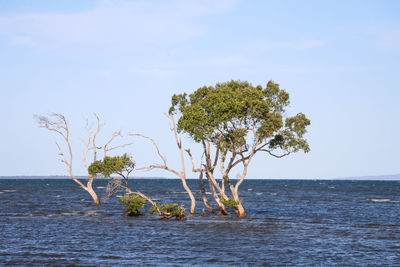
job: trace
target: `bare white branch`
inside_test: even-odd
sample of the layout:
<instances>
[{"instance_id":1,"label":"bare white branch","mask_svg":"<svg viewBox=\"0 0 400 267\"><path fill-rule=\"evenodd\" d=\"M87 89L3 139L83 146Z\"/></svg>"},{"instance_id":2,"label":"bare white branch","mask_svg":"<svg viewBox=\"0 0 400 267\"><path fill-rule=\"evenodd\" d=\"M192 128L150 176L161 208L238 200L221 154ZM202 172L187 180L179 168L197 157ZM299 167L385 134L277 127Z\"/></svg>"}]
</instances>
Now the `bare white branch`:
<instances>
[{"instance_id":1,"label":"bare white branch","mask_svg":"<svg viewBox=\"0 0 400 267\"><path fill-rule=\"evenodd\" d=\"M203 168L195 168L195 163L192 155L190 149L186 149L185 151L187 152L191 160L192 166L192 171L195 172L202 172L203 170ZM203 159L204 153L201 160L201 162L200 166L202 166Z\"/></svg>"},{"instance_id":2,"label":"bare white branch","mask_svg":"<svg viewBox=\"0 0 400 267\"><path fill-rule=\"evenodd\" d=\"M165 167L167 162L166 159L160 152L157 144L156 143L153 138L140 134L134 133L129 133L128 135L136 137L134 136L136 136L144 138L150 140L154 146L156 150L158 155L162 160L164 164Z\"/></svg>"},{"instance_id":3,"label":"bare white branch","mask_svg":"<svg viewBox=\"0 0 400 267\"><path fill-rule=\"evenodd\" d=\"M69 125L67 120L63 114L57 113L52 113L49 117L44 116L40 116L36 115L35 117L40 128L44 128L57 133L63 138L67 145L69 154L69 159L67 159L66 154L62 150L60 146L56 141L56 143L61 159L60 159L68 168L69 173L73 180L74 181L91 195L96 205L101 205L96 194L92 188L92 184L94 177L90 177L88 181L86 186L80 181L76 177L73 172L72 165L73 155L70 140L69 129ZM87 153L89 149L90 138L89 142L86 146L86 150L84 154L84 164L87 169L86 159ZM54 120L49 119L53 116ZM87 130L89 128L86 126Z\"/></svg>"},{"instance_id":4,"label":"bare white branch","mask_svg":"<svg viewBox=\"0 0 400 267\"><path fill-rule=\"evenodd\" d=\"M101 123L99 118L97 114L95 112L94 115L97 121L97 128L93 135L92 139L93 147L92 145L93 153L93 160L96 161L97 159L97 151L96 142L96 138L101 129L105 124L105 122Z\"/></svg>"}]
</instances>

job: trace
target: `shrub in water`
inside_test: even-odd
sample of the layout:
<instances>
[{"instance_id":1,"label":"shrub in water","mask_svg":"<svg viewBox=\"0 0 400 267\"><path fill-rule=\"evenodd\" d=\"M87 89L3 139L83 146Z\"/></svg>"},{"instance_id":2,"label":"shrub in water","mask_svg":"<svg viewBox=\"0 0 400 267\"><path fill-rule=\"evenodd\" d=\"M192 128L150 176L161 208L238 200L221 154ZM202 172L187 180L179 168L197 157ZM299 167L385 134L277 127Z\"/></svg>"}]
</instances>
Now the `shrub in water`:
<instances>
[{"instance_id":1,"label":"shrub in water","mask_svg":"<svg viewBox=\"0 0 400 267\"><path fill-rule=\"evenodd\" d=\"M119 203L125 205L126 205L126 209L127 213L126 215L131 216L135 216L140 215L140 210L144 208L144 205L146 201L146 199L140 196L134 195L135 196L127 197L123 197L119 198Z\"/></svg>"},{"instance_id":2,"label":"shrub in water","mask_svg":"<svg viewBox=\"0 0 400 267\"><path fill-rule=\"evenodd\" d=\"M221 199L221 203L230 208L237 208L238 206L238 202L236 201L231 197L227 200L225 199Z\"/></svg>"},{"instance_id":3,"label":"shrub in water","mask_svg":"<svg viewBox=\"0 0 400 267\"><path fill-rule=\"evenodd\" d=\"M185 218L185 209L181 206L175 203L171 203L173 204L157 204L157 206L153 205L150 210L149 213L155 215L153 214L158 214L163 216L165 218L169 218L174 217L179 220L181 220ZM161 212L162 214L159 213Z\"/></svg>"}]
</instances>

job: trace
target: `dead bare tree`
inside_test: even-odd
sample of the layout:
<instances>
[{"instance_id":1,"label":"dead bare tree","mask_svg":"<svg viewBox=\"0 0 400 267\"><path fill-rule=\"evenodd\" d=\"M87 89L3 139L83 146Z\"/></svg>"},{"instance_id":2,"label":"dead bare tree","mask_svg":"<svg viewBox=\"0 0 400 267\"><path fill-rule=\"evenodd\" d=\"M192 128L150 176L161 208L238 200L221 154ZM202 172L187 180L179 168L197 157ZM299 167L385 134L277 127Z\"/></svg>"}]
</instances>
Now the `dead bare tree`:
<instances>
[{"instance_id":1,"label":"dead bare tree","mask_svg":"<svg viewBox=\"0 0 400 267\"><path fill-rule=\"evenodd\" d=\"M90 194L93 200L95 205L101 205L100 201L96 193L93 189L92 185L95 177L90 175L85 185L77 179L73 171L72 165L73 155L70 140L70 133L69 124L65 116L59 113L52 113L49 117L36 115L35 117L40 128L44 128L50 131L58 133L63 139L65 141L68 148L68 156L63 152L58 142L56 142L61 160L67 167L68 171L74 182L75 182L82 188ZM89 144L92 139L94 146L94 156L96 159L96 154L95 139L103 124L100 124L98 119L98 127L96 131L93 136L89 136L89 141L86 147L84 155L84 163L87 168L87 164L85 162L86 157L89 150ZM51 118L55 118L52 121Z\"/></svg>"},{"instance_id":2,"label":"dead bare tree","mask_svg":"<svg viewBox=\"0 0 400 267\"><path fill-rule=\"evenodd\" d=\"M68 171L74 182L75 182L82 188L89 193L93 200L95 205L101 205L100 200L93 188L93 182L95 178L95 175L89 175L86 185L77 179L73 171L73 154L70 139L70 130L68 121L65 116L59 113L52 113L48 116L35 115L39 127L44 128L50 131L55 132L60 135L67 145L67 154L63 152L58 142L56 144L61 158L60 160L68 167ZM96 130L92 132L87 121L85 128L88 133L88 139L85 143L85 149L82 160L86 169L88 169L87 158L89 151L93 151L93 162L98 160L98 149L103 148L97 146L96 139L102 128L105 124L105 122L101 122L97 114L94 114L97 122ZM108 142L104 146L104 155L105 157L107 152L115 149L124 147L133 144L131 143L109 148L110 143L118 136L122 136L121 131L114 133Z\"/></svg>"},{"instance_id":3,"label":"dead bare tree","mask_svg":"<svg viewBox=\"0 0 400 267\"><path fill-rule=\"evenodd\" d=\"M189 196L191 203L190 213L195 215L196 200L186 181L186 176L185 163L184 154L182 146L182 142L178 135L177 130L176 124L173 116L165 114L171 122L170 126L170 130L174 133L175 140L180 153L181 165L181 170L179 171L171 168L167 166L167 161L165 157L160 153L158 146L154 140L154 139L144 135L135 133L129 133L130 136L141 137L147 139L151 141L156 150L158 155L163 163L161 164L153 164L145 167L137 168L137 170L145 170L149 171L155 169L163 169L179 177L185 190Z\"/></svg>"}]
</instances>

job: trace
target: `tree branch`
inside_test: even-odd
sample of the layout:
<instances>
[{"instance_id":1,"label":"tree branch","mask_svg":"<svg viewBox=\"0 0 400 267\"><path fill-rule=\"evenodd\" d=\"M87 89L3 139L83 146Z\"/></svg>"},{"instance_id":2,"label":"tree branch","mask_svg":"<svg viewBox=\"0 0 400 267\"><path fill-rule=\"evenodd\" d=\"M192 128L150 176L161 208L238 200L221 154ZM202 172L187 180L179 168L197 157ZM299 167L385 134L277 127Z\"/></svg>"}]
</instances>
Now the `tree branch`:
<instances>
[{"instance_id":1,"label":"tree branch","mask_svg":"<svg viewBox=\"0 0 400 267\"><path fill-rule=\"evenodd\" d=\"M85 143L85 149L82 161L83 161L84 166L85 166L87 170L88 168L88 166L86 161L88 152L90 150L89 145L90 147L91 137L91 132L89 127L88 126L88 120L86 120L85 130L86 129L88 133L89 138L88 136L88 141L89 142Z\"/></svg>"},{"instance_id":2,"label":"tree branch","mask_svg":"<svg viewBox=\"0 0 400 267\"><path fill-rule=\"evenodd\" d=\"M250 155L247 156L247 163L243 153L238 154L241 156L241 161L243 164L243 170L242 175L239 181L236 183L234 188L237 194L238 189L240 185L244 180L247 174L247 169L253 157L256 153L257 152L256 147L257 149L258 142L256 142L253 146Z\"/></svg>"},{"instance_id":3,"label":"tree branch","mask_svg":"<svg viewBox=\"0 0 400 267\"><path fill-rule=\"evenodd\" d=\"M195 172L201 172L204 170L201 168L197 168L196 170L194 160L192 155L190 149L186 149L185 151L187 152L191 160L192 166L192 171Z\"/></svg>"},{"instance_id":4,"label":"tree branch","mask_svg":"<svg viewBox=\"0 0 400 267\"><path fill-rule=\"evenodd\" d=\"M122 137L122 128L117 132L113 133L113 134L109 141L105 144L103 148L104 150L104 156L105 158L107 156L107 152L117 149L122 148L129 146L133 144L133 141L132 143L128 143L121 145L109 148L108 147L114 139L118 136Z\"/></svg>"},{"instance_id":5,"label":"tree branch","mask_svg":"<svg viewBox=\"0 0 400 267\"><path fill-rule=\"evenodd\" d=\"M174 134L176 142L177 145L180 151L181 163L182 170L181 172L181 176L179 176L183 179L186 178L185 163L184 159L184 155L182 147L182 143L181 138L180 140L177 133L177 129L174 117L171 115L167 115L165 112L164 115L171 120L172 124L171 130Z\"/></svg>"},{"instance_id":6,"label":"tree branch","mask_svg":"<svg viewBox=\"0 0 400 267\"><path fill-rule=\"evenodd\" d=\"M179 177L181 177L181 174L175 170L171 169L167 166L167 162L165 157L161 154L157 145L153 138L140 134L136 134L130 133L127 135L133 136L137 136L150 140L154 146L156 150L159 157L160 157L164 164L162 165L152 165L145 167L137 168L137 170L141 170L150 171L150 170L158 168L159 169L164 169L168 171L173 173Z\"/></svg>"},{"instance_id":7,"label":"tree branch","mask_svg":"<svg viewBox=\"0 0 400 267\"><path fill-rule=\"evenodd\" d=\"M36 115L35 117L40 128L44 128L50 130L48 131L53 131L61 135L67 144L68 149L70 157L68 162L65 155L60 146L56 141L56 143L59 153L61 157L61 161L68 167L68 170L73 180L80 185L83 189L88 190L88 188L77 179L74 174L72 168L72 161L73 157L71 145L69 139L69 125L67 120L63 114L57 113L51 113L50 116L55 117L55 121L51 121L48 117L44 116L40 116Z\"/></svg>"},{"instance_id":8,"label":"tree branch","mask_svg":"<svg viewBox=\"0 0 400 267\"><path fill-rule=\"evenodd\" d=\"M105 124L105 122L101 123L100 124L100 120L97 114L95 112L94 115L96 117L97 123L97 129L95 133L94 132L92 140L93 144L93 148L92 146L93 152L93 160L96 161L97 159L97 151L96 142L96 138L101 129Z\"/></svg>"},{"instance_id":9,"label":"tree branch","mask_svg":"<svg viewBox=\"0 0 400 267\"><path fill-rule=\"evenodd\" d=\"M259 151L266 152L272 156L276 158L282 158L291 154L293 152L289 151L283 154L279 155L277 155L273 153L269 150L265 149L258 149L260 150L256 150Z\"/></svg>"},{"instance_id":10,"label":"tree branch","mask_svg":"<svg viewBox=\"0 0 400 267\"><path fill-rule=\"evenodd\" d=\"M118 136L122 136L122 133L121 135L122 128L119 128L121 129L117 132L114 132L112 135L112 136L109 140L104 146L103 149L104 147L104 157L106 157L107 151L110 151L108 150L108 146L114 139L114 138Z\"/></svg>"},{"instance_id":11,"label":"tree branch","mask_svg":"<svg viewBox=\"0 0 400 267\"><path fill-rule=\"evenodd\" d=\"M165 157L161 154L157 145L153 138L140 134L132 133L128 133L128 135L133 136L137 136L150 140L154 146L156 150L158 155L162 160L164 164L165 165L166 165L166 161L167 162Z\"/></svg>"}]
</instances>

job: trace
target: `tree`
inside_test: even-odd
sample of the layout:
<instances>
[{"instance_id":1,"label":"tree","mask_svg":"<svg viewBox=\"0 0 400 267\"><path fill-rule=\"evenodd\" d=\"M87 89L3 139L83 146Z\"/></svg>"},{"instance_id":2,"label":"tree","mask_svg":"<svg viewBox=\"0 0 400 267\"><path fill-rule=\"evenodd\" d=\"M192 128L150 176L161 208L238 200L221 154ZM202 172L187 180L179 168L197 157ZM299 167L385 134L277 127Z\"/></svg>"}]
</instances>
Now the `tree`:
<instances>
[{"instance_id":1,"label":"tree","mask_svg":"<svg viewBox=\"0 0 400 267\"><path fill-rule=\"evenodd\" d=\"M310 122L304 114L300 113L292 117L285 117L285 111L289 103L289 95L286 91L279 88L279 84L269 81L264 89L261 85L254 86L245 81L233 81L219 83L214 86L206 86L199 88L193 93L189 95L185 94L174 95L169 113L171 116L175 115L179 117L177 125L178 132L185 132L196 142L202 145L205 161L201 168L196 170L200 173L204 171L209 182L210 191L222 214L228 214L226 207L233 209L240 218L247 216L238 192L240 186L246 177L249 164L257 153L263 152L276 158L280 158L299 151L309 152L309 145L303 137ZM236 182L231 181L230 174L233 168L241 166L241 173ZM215 170L218 165L222 173L222 178L220 184L215 177ZM230 197L225 191L225 184L230 188ZM193 157L189 154L192 159L193 169L195 170Z\"/></svg>"},{"instance_id":2,"label":"tree","mask_svg":"<svg viewBox=\"0 0 400 267\"><path fill-rule=\"evenodd\" d=\"M89 193L93 200L95 205L102 205L92 185L95 178L95 175L89 175L86 185L77 179L73 171L73 152L70 140L70 130L68 121L65 116L59 113L53 113L48 116L44 116L36 115L34 116L40 128L44 128L50 131L55 132L62 137L67 146L67 153L63 152L57 141L56 144L62 161L67 167L68 171L74 182L75 182L82 188ZM96 130L92 133L87 120L85 128L88 133L88 139L85 143L85 149L82 162L87 170L88 166L86 161L89 151L93 151L93 161L97 162L98 154L98 150L102 148L97 146L96 139L101 129L105 124L105 122L101 122L96 113L94 115L97 121L97 125ZM124 147L133 144L131 143L113 147L108 147L117 136L122 136L121 130L114 133L108 142L103 147L104 157L110 151L115 149Z\"/></svg>"},{"instance_id":3,"label":"tree","mask_svg":"<svg viewBox=\"0 0 400 267\"><path fill-rule=\"evenodd\" d=\"M144 167L138 168L138 170L147 170L147 171L155 169L162 169L174 174L180 178L181 182L191 201L191 205L190 212L191 214L195 214L196 201L194 196L186 181L186 174L185 163L184 152L181 139L179 138L175 121L174 117L170 115L166 116L171 120L170 129L174 134L176 144L178 148L180 153L181 165L181 171L170 168L167 164L167 159L161 154L159 149L154 139L144 135L140 134L130 133L129 135L133 136L140 137L147 139L151 141L156 150L158 155L163 163L161 164L154 164Z\"/></svg>"},{"instance_id":4,"label":"tree","mask_svg":"<svg viewBox=\"0 0 400 267\"><path fill-rule=\"evenodd\" d=\"M185 219L185 209L176 203L159 205L149 197L142 193L137 191L131 191L128 185L130 173L135 169L135 163L131 157L126 154L125 155L110 157L106 156L103 160L93 162L88 168L88 172L90 176L94 176L101 175L105 178L111 178L111 174L116 174L122 179L112 179L107 186L108 197L111 197L115 193L121 190L125 190L125 196L119 198L119 202L124 205L126 205L126 209L127 213L124 215L133 216L141 215L140 210L144 208L145 201L148 201L152 206L150 210L150 214L159 214L165 219L173 217L180 220ZM123 183L120 181L123 180Z\"/></svg>"},{"instance_id":5,"label":"tree","mask_svg":"<svg viewBox=\"0 0 400 267\"><path fill-rule=\"evenodd\" d=\"M105 156L102 161L94 161L88 168L88 172L90 176L95 176L99 174L103 175L104 178L109 178L113 174L118 174L123 180L127 189L129 188L128 185L129 177L130 173L135 169L135 163L126 153L121 156L115 156L113 157Z\"/></svg>"}]
</instances>

